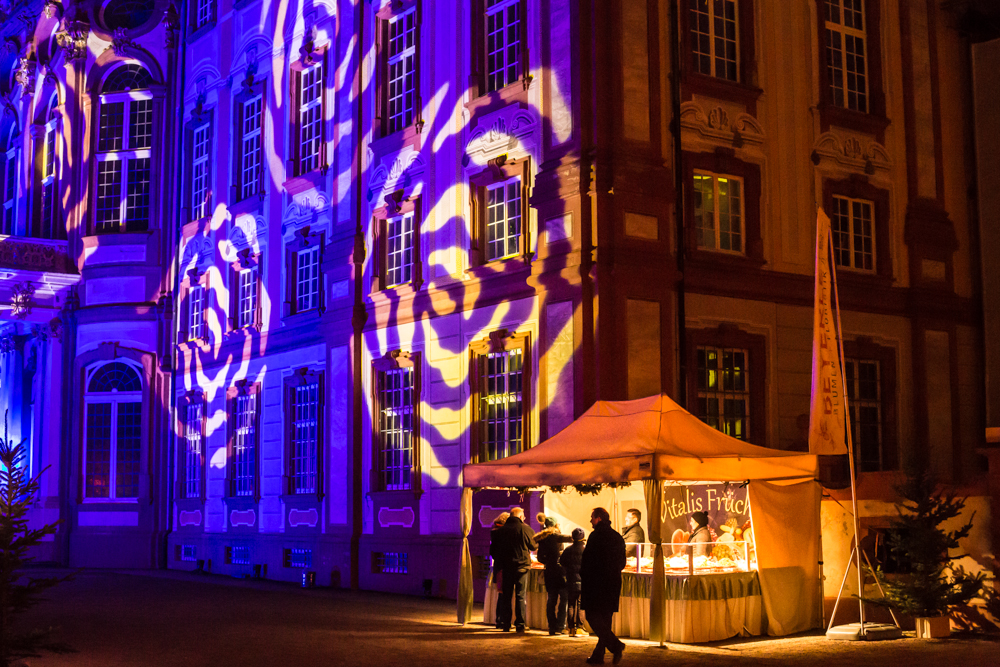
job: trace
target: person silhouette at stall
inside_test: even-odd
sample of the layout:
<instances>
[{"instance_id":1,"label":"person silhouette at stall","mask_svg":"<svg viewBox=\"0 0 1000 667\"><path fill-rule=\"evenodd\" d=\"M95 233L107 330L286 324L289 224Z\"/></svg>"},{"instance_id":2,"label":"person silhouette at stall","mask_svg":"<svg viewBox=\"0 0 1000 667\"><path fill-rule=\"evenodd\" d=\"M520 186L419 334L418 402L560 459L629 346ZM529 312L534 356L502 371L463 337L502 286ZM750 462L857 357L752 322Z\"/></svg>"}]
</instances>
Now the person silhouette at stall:
<instances>
[{"instance_id":1,"label":"person silhouette at stall","mask_svg":"<svg viewBox=\"0 0 1000 667\"><path fill-rule=\"evenodd\" d=\"M591 523L594 528L583 551L580 568L581 586L581 604L588 622L599 638L591 656L587 660L587 664L603 664L606 650L611 652L614 665L621 661L625 645L614 633L612 627L613 614L618 611L622 585L622 571L626 564L625 542L622 537L611 525L609 512L599 507L592 510Z\"/></svg>"},{"instance_id":2,"label":"person silhouette at stall","mask_svg":"<svg viewBox=\"0 0 1000 667\"><path fill-rule=\"evenodd\" d=\"M534 533L524 522L524 512L522 508L516 507L511 509L509 517L502 528L497 531L497 541L496 548L492 550L495 565L499 565L502 579L500 613L500 629L506 632L511 630L512 619L518 633L525 632L526 617L525 586L531 563L530 552L536 549L533 537Z\"/></svg>"},{"instance_id":3,"label":"person silhouette at stall","mask_svg":"<svg viewBox=\"0 0 1000 667\"><path fill-rule=\"evenodd\" d=\"M641 525L641 510L634 508L630 508L626 514L626 522L625 527L622 532L623 539L626 544L626 553L627 557L635 557L639 554L636 545L645 543L645 536L643 527Z\"/></svg>"},{"instance_id":4,"label":"person silhouette at stall","mask_svg":"<svg viewBox=\"0 0 1000 667\"><path fill-rule=\"evenodd\" d=\"M582 627L580 616L580 601L581 589L580 568L583 551L585 547L585 531L581 528L575 528L571 534L573 544L565 549L558 560L564 569L566 580L566 588L568 596L567 619L570 636L577 636L578 628Z\"/></svg>"},{"instance_id":5,"label":"person silhouette at stall","mask_svg":"<svg viewBox=\"0 0 1000 667\"><path fill-rule=\"evenodd\" d=\"M710 547L711 537L708 527L709 520L707 513L700 511L692 512L689 522L692 531L688 540L689 546L688 548L693 557L704 556L708 556Z\"/></svg>"},{"instance_id":6,"label":"person silhouette at stall","mask_svg":"<svg viewBox=\"0 0 1000 667\"><path fill-rule=\"evenodd\" d=\"M574 541L571 536L562 534L555 519L539 513L536 518L543 526L543 530L533 536L537 547L537 560L544 565L544 581L547 594L546 610L549 635L562 634L565 630L568 600L567 596L565 571L560 563L560 557L563 551L563 545Z\"/></svg>"},{"instance_id":7,"label":"person silhouette at stall","mask_svg":"<svg viewBox=\"0 0 1000 667\"><path fill-rule=\"evenodd\" d=\"M497 596L495 610L495 625L497 629L501 628L501 619L502 615L501 610L504 600L502 593L502 572L497 562L497 555L502 539L499 531L502 529L511 513L505 511L498 515L494 522L490 535L490 555L493 561L492 583L497 589Z\"/></svg>"}]
</instances>

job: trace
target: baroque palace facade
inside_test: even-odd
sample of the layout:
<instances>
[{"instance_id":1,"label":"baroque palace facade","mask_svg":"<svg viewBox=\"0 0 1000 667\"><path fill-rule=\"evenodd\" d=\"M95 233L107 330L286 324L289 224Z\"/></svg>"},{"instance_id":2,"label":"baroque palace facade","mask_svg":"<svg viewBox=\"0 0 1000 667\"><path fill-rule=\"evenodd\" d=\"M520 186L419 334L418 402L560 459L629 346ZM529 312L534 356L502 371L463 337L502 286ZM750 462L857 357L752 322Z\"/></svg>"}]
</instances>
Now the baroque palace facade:
<instances>
[{"instance_id":1,"label":"baroque palace facade","mask_svg":"<svg viewBox=\"0 0 1000 667\"><path fill-rule=\"evenodd\" d=\"M984 458L984 343L972 142L969 46L934 0L681 0L646 0L318 0L311 2L116 0L62 4L7 1L0 66L3 218L0 245L0 390L12 439L28 441L32 470L45 471L35 520L63 522L44 558L79 565L190 568L291 580L313 570L321 584L454 596L457 582L462 464L515 454L559 431L597 399L626 399L666 392L715 427L757 444L790 450L807 448L816 208L820 204L832 219L865 526L879 528L893 515L891 485L910 462L965 490L990 513ZM825 543L835 561L847 535L839 505L824 503ZM542 496L477 492L476 508L543 507ZM470 539L475 557L485 559L489 521L476 521ZM983 564L993 548L982 526L969 552ZM843 461L830 461L823 477L836 479Z\"/></svg>"}]
</instances>

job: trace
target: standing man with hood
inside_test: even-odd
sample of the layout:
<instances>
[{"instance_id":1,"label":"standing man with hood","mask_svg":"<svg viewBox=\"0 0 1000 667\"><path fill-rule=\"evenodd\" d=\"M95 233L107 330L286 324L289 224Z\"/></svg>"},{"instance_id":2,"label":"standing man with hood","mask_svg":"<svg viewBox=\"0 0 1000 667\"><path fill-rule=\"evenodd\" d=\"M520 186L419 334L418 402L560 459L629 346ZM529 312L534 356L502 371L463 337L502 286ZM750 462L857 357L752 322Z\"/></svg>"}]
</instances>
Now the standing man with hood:
<instances>
[{"instance_id":1,"label":"standing man with hood","mask_svg":"<svg viewBox=\"0 0 1000 667\"><path fill-rule=\"evenodd\" d=\"M587 660L587 664L603 664L606 649L612 653L614 665L621 661L625 645L615 635L612 629L613 614L618 611L622 584L622 571L626 564L625 542L622 537L611 525L608 510L599 507L592 511L591 522L594 528L583 552L580 569L581 585L581 604L587 620L598 637L598 642L591 656Z\"/></svg>"},{"instance_id":2,"label":"standing man with hood","mask_svg":"<svg viewBox=\"0 0 1000 667\"><path fill-rule=\"evenodd\" d=\"M494 559L502 573L502 583L500 611L504 615L500 620L500 628L506 632L510 630L512 622L512 615L518 633L524 633L526 612L525 593L525 585L531 562L529 553L537 548L532 537L534 533L524 522L524 512L522 508L516 507L510 510L510 515L503 527L497 531L497 541ZM515 603L512 610L512 597Z\"/></svg>"},{"instance_id":3,"label":"standing man with hood","mask_svg":"<svg viewBox=\"0 0 1000 667\"><path fill-rule=\"evenodd\" d=\"M537 547L537 560L545 566L544 579L547 595L546 609L549 635L562 634L565 628L568 600L566 586L566 575L559 559L563 551L563 544L573 542L572 537L561 534L555 519L540 513L535 518L544 526L543 530L533 536Z\"/></svg>"}]
</instances>

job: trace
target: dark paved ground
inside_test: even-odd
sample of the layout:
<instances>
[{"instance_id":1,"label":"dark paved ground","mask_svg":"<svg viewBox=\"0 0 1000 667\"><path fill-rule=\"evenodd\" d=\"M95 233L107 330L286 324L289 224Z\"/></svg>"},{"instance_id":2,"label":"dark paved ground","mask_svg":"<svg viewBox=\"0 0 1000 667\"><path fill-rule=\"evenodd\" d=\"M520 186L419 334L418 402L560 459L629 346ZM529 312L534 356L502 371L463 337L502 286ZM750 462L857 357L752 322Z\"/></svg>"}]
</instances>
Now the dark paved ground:
<instances>
[{"instance_id":1,"label":"dark paved ground","mask_svg":"<svg viewBox=\"0 0 1000 667\"><path fill-rule=\"evenodd\" d=\"M454 602L380 594L317 589L305 590L283 584L168 572L87 572L49 592L49 600L30 612L29 620L35 627L59 626L58 637L73 645L77 653L27 659L31 667L91 666L110 667L129 666L226 667L344 665L487 665L491 667L541 665L582 665L596 641L592 638L549 637L546 633L504 634L479 624L456 626ZM667 651L640 641L629 641L622 665L767 664L780 665L830 664L837 665L978 667L1000 665L1000 642L977 638L938 640L909 639L876 643L832 642L816 634L789 638L740 640L700 646L669 645Z\"/></svg>"}]
</instances>

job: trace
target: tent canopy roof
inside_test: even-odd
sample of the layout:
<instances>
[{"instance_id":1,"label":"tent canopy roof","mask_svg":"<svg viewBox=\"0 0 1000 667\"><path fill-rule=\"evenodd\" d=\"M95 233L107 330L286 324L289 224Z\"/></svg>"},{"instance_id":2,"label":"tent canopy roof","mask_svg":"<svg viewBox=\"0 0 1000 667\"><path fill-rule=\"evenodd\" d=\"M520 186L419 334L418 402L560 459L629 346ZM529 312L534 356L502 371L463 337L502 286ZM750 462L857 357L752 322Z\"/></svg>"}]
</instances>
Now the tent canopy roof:
<instances>
[{"instance_id":1,"label":"tent canopy roof","mask_svg":"<svg viewBox=\"0 0 1000 667\"><path fill-rule=\"evenodd\" d=\"M731 437L709 426L685 410L665 394L630 401L598 401L575 421L553 437L524 452L501 460L464 466L464 486L472 487L558 486L585 483L590 484L655 479L738 481L814 477L817 471L816 455L759 447Z\"/></svg>"}]
</instances>

